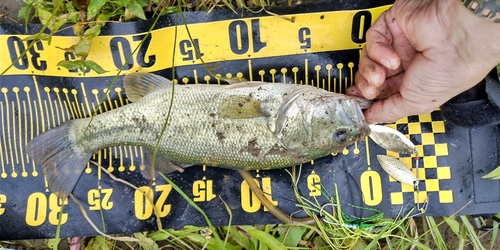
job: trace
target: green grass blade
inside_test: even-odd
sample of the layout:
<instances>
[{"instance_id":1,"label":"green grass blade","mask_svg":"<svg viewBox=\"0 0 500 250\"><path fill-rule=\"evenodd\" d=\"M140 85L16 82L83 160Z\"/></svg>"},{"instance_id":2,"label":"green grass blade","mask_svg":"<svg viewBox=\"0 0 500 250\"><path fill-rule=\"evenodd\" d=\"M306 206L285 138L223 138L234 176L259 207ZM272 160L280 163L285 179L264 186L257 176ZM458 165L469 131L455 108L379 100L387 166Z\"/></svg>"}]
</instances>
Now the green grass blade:
<instances>
[{"instance_id":1,"label":"green grass blade","mask_svg":"<svg viewBox=\"0 0 500 250\"><path fill-rule=\"evenodd\" d=\"M183 190L178 187L175 183L162 173L159 173L161 177L171 185L188 203L203 215L204 218L211 231L214 232L216 231L205 212L194 202L191 198L187 196L187 194L183 192ZM217 233L214 234L214 235L220 248L224 250L224 244Z\"/></svg>"},{"instance_id":2,"label":"green grass blade","mask_svg":"<svg viewBox=\"0 0 500 250\"><path fill-rule=\"evenodd\" d=\"M229 217L228 226L227 226L228 228L231 227L232 221L232 212L230 208L225 201L220 198L223 203L225 206L227 213L228 211ZM227 244L229 238L229 234L226 234L225 240L224 241L224 245L228 245Z\"/></svg>"},{"instance_id":3,"label":"green grass blade","mask_svg":"<svg viewBox=\"0 0 500 250\"><path fill-rule=\"evenodd\" d=\"M474 248L475 249L485 249L482 245L482 244L476 232L474 227L470 222L467 216L460 216L460 218L462 221L467 231L468 236L469 236L471 241Z\"/></svg>"},{"instance_id":4,"label":"green grass blade","mask_svg":"<svg viewBox=\"0 0 500 250\"><path fill-rule=\"evenodd\" d=\"M302 237L308 228L302 227L299 224L298 226L290 225L287 230L287 233L282 235L282 241L285 246L289 247L293 247L298 246L298 244L302 238Z\"/></svg>"},{"instance_id":5,"label":"green grass blade","mask_svg":"<svg viewBox=\"0 0 500 250\"><path fill-rule=\"evenodd\" d=\"M286 249L285 245L269 234L265 232L253 229L254 230L249 230L248 233L258 240L262 243L263 243L272 250L282 250Z\"/></svg>"},{"instance_id":6,"label":"green grass blade","mask_svg":"<svg viewBox=\"0 0 500 250\"><path fill-rule=\"evenodd\" d=\"M499 228L498 230L499 224L497 221L493 221L493 228L491 232L492 233L490 243L490 250L494 249L496 240L498 234Z\"/></svg>"},{"instance_id":7,"label":"green grass blade","mask_svg":"<svg viewBox=\"0 0 500 250\"><path fill-rule=\"evenodd\" d=\"M448 225L451 230L458 236L460 231L460 225L458 221L453 217L443 217L443 218Z\"/></svg>"},{"instance_id":8,"label":"green grass blade","mask_svg":"<svg viewBox=\"0 0 500 250\"><path fill-rule=\"evenodd\" d=\"M447 249L446 244L444 241L444 240L434 219L434 217L429 216L425 218L429 226L429 228L431 235L433 238L436 245L439 249Z\"/></svg>"}]
</instances>

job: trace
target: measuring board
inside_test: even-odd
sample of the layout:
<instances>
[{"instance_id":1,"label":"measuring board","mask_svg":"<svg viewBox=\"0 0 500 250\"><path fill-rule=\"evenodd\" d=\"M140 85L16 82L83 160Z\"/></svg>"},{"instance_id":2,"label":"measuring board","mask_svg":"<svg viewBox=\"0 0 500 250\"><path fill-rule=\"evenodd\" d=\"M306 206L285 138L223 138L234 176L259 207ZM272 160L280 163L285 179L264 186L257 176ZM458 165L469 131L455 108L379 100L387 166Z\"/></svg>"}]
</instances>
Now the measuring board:
<instances>
[{"instance_id":1,"label":"measuring board","mask_svg":"<svg viewBox=\"0 0 500 250\"><path fill-rule=\"evenodd\" d=\"M57 225L61 223L61 237L96 235L95 231L85 219L74 200L61 201L54 195L41 170L25 153L24 147L32 138L69 120L90 116L95 110L100 113L128 104L122 84L122 74L138 71L153 72L175 80L176 84L225 84L206 69L225 77L272 82L279 84L306 84L341 93L352 84L360 49L365 40L365 32L379 15L390 6L390 1L353 1L268 9L275 15L260 12L215 10L210 13L185 13L186 23L176 14L162 17L148 36L152 21L106 25L100 36L94 39L88 60L94 60L108 72L99 75L92 71L72 71L56 66L59 61L77 58L73 54L60 49L78 42L70 28L54 36L50 46L44 41L30 42L22 40L40 29L38 25L23 26L19 25L0 25L0 71L6 71L0 78L0 226L0 239L50 238L55 236ZM416 144L422 158L420 168L416 169L410 155L401 155L383 150L368 139L345 148L342 152L297 167L299 192L302 196L321 205L329 202L336 183L344 212L357 217L365 217L366 210L356 208L362 206L381 210L387 218L409 213L418 204L428 203L427 215L474 214L500 212L500 181L480 178L498 166L499 128L494 126L469 129L453 126L444 122L439 111L429 114L409 117L388 125L404 133ZM155 230L159 217L164 228L179 228L185 225L206 225L203 217L178 194L157 174L152 182L141 173L144 152L141 147L123 146L101 150L92 157L93 161L114 175L138 187L139 191L112 179L92 162L88 164L73 193L86 210L90 219L103 231L110 234ZM236 171L205 166L194 166L168 176L204 210L214 225L227 225L229 217L223 201L228 204L233 216L232 224L262 224L279 223L262 205ZM294 197L292 181L287 169L251 171L260 187L277 206L289 214L300 209ZM376 160L376 154L384 154L399 158L420 177L420 193L415 192L411 186L394 181L381 168ZM143 192L153 194L154 204L149 203Z\"/></svg>"}]
</instances>

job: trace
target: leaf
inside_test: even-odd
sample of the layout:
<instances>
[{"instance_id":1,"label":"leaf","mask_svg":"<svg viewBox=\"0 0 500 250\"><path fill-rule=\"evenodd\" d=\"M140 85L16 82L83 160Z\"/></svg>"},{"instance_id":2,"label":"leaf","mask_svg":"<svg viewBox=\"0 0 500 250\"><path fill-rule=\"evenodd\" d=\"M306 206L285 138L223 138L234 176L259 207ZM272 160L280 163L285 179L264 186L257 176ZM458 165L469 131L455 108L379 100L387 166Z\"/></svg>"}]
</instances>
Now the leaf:
<instances>
[{"instance_id":1,"label":"leaf","mask_svg":"<svg viewBox=\"0 0 500 250\"><path fill-rule=\"evenodd\" d=\"M170 14L178 12L178 8L173 6L170 6L166 8L162 8L160 12L160 15L163 15Z\"/></svg>"},{"instance_id":2,"label":"leaf","mask_svg":"<svg viewBox=\"0 0 500 250\"><path fill-rule=\"evenodd\" d=\"M327 243L320 237L318 236L314 238L313 242L315 247L318 248L323 248L329 245L327 245Z\"/></svg>"},{"instance_id":3,"label":"leaf","mask_svg":"<svg viewBox=\"0 0 500 250\"><path fill-rule=\"evenodd\" d=\"M490 250L494 249L499 229L499 224L498 222L494 220L493 223L493 229L491 234L490 249ZM496 215L495 216L496 218Z\"/></svg>"},{"instance_id":4,"label":"leaf","mask_svg":"<svg viewBox=\"0 0 500 250\"><path fill-rule=\"evenodd\" d=\"M110 20L111 19L111 15L112 13L107 11L103 11L97 16L96 20L98 21L105 22ZM102 24L99 25L102 26Z\"/></svg>"},{"instance_id":5,"label":"leaf","mask_svg":"<svg viewBox=\"0 0 500 250\"><path fill-rule=\"evenodd\" d=\"M149 0L136 0L139 5L144 8L145 7L149 4Z\"/></svg>"},{"instance_id":6,"label":"leaf","mask_svg":"<svg viewBox=\"0 0 500 250\"><path fill-rule=\"evenodd\" d=\"M277 250L286 249L285 245L269 234L265 232L257 230L253 229L255 230L249 230L248 233L266 245L272 250Z\"/></svg>"},{"instance_id":7,"label":"leaf","mask_svg":"<svg viewBox=\"0 0 500 250\"><path fill-rule=\"evenodd\" d=\"M473 249L485 249L482 245L481 241L479 238L479 237L475 231L475 227L471 224L468 217L464 215L463 214L460 218L467 231L467 235L469 236L469 240L471 241Z\"/></svg>"},{"instance_id":8,"label":"leaf","mask_svg":"<svg viewBox=\"0 0 500 250\"><path fill-rule=\"evenodd\" d=\"M146 20L145 14L143 9L141 5L138 3L134 1L127 5L125 14L127 19L129 20L135 18L133 17L137 17L141 19ZM129 12L129 18L127 18L127 9Z\"/></svg>"},{"instance_id":9,"label":"leaf","mask_svg":"<svg viewBox=\"0 0 500 250\"><path fill-rule=\"evenodd\" d=\"M231 235L231 239L233 240L245 249L251 249L255 248L247 235L240 231L235 227L229 227L229 232Z\"/></svg>"},{"instance_id":10,"label":"leaf","mask_svg":"<svg viewBox=\"0 0 500 250\"><path fill-rule=\"evenodd\" d=\"M77 11L74 5L73 5L71 1L69 3L68 1L65 5L66 8L69 13L76 13L76 15L71 17L70 21L68 22L73 23L78 23L76 22L81 21L78 14L79 13L78 10Z\"/></svg>"},{"instance_id":11,"label":"leaf","mask_svg":"<svg viewBox=\"0 0 500 250\"><path fill-rule=\"evenodd\" d=\"M211 231L215 231L215 229L209 219L205 212L192 200L190 198L184 191L171 180L168 177L161 173L159 173L162 178L171 185L173 189L177 192L193 207L199 212L202 214ZM215 239L215 243L216 241L219 248L219 249L223 249L224 245L222 241L217 233L215 233L214 235ZM168 124L168 118L166 122L165 124Z\"/></svg>"},{"instance_id":12,"label":"leaf","mask_svg":"<svg viewBox=\"0 0 500 250\"><path fill-rule=\"evenodd\" d=\"M59 244L61 240L60 238L58 239L49 239L47 243L47 246L50 248L57 248L57 247Z\"/></svg>"},{"instance_id":13,"label":"leaf","mask_svg":"<svg viewBox=\"0 0 500 250\"><path fill-rule=\"evenodd\" d=\"M451 230L458 236L460 232L460 223L453 217L443 217Z\"/></svg>"},{"instance_id":14,"label":"leaf","mask_svg":"<svg viewBox=\"0 0 500 250\"><path fill-rule=\"evenodd\" d=\"M489 173L483 176L482 178L487 178L496 179L500 178L500 166L498 167Z\"/></svg>"},{"instance_id":15,"label":"leaf","mask_svg":"<svg viewBox=\"0 0 500 250\"><path fill-rule=\"evenodd\" d=\"M85 248L85 250L108 250L109 248L106 243L106 238L103 236L96 236L96 237L91 239L88 244Z\"/></svg>"},{"instance_id":16,"label":"leaf","mask_svg":"<svg viewBox=\"0 0 500 250\"><path fill-rule=\"evenodd\" d=\"M89 60L85 60L84 62L83 60L83 66L89 68L99 74L102 74L106 72L103 68L93 61Z\"/></svg>"},{"instance_id":17,"label":"leaf","mask_svg":"<svg viewBox=\"0 0 500 250\"><path fill-rule=\"evenodd\" d=\"M87 8L87 19L90 20L94 18L100 11L101 8L105 5L106 1L107 0L91 0Z\"/></svg>"},{"instance_id":18,"label":"leaf","mask_svg":"<svg viewBox=\"0 0 500 250\"><path fill-rule=\"evenodd\" d=\"M350 249L354 250L364 250L368 249L367 244L362 240L358 240L359 241L356 241L355 245ZM374 249L376 249L375 247Z\"/></svg>"},{"instance_id":19,"label":"leaf","mask_svg":"<svg viewBox=\"0 0 500 250\"><path fill-rule=\"evenodd\" d=\"M37 33L32 35L31 35L23 39L23 41L40 40L44 41L48 41L52 38L51 37L49 34L43 33Z\"/></svg>"},{"instance_id":20,"label":"leaf","mask_svg":"<svg viewBox=\"0 0 500 250\"><path fill-rule=\"evenodd\" d=\"M24 19L25 23L26 27L28 23L30 18L30 15L33 9L34 9L32 5L26 5L21 7L18 13L18 17L22 19Z\"/></svg>"},{"instance_id":21,"label":"leaf","mask_svg":"<svg viewBox=\"0 0 500 250\"><path fill-rule=\"evenodd\" d=\"M80 41L76 44L75 49L75 55L79 57L87 57L90 50L91 38L87 37L84 37L80 39Z\"/></svg>"},{"instance_id":22,"label":"leaf","mask_svg":"<svg viewBox=\"0 0 500 250\"><path fill-rule=\"evenodd\" d=\"M75 24L72 27L74 34L78 36L82 36L81 35L84 31L87 26L86 24L79 22Z\"/></svg>"},{"instance_id":23,"label":"leaf","mask_svg":"<svg viewBox=\"0 0 500 250\"><path fill-rule=\"evenodd\" d=\"M100 34L102 25L100 24L95 24L84 32L84 36L88 38L89 39L93 38L99 35Z\"/></svg>"},{"instance_id":24,"label":"leaf","mask_svg":"<svg viewBox=\"0 0 500 250\"><path fill-rule=\"evenodd\" d=\"M155 241L145 236L144 234L140 233L134 233L135 239L136 237L139 241L139 245L143 248L141 249L146 249L155 250L159 249L159 248Z\"/></svg>"},{"instance_id":25,"label":"leaf","mask_svg":"<svg viewBox=\"0 0 500 250\"><path fill-rule=\"evenodd\" d=\"M37 14L39 18L41 23L48 26L48 23L52 15L52 13L46 10L42 9L37 9L36 14Z\"/></svg>"},{"instance_id":26,"label":"leaf","mask_svg":"<svg viewBox=\"0 0 500 250\"><path fill-rule=\"evenodd\" d=\"M162 230L158 230L160 231L151 232L153 233L148 234L148 237L155 241L161 241L166 240L170 237L172 237L172 235L168 233L169 232Z\"/></svg>"},{"instance_id":27,"label":"leaf","mask_svg":"<svg viewBox=\"0 0 500 250\"><path fill-rule=\"evenodd\" d=\"M69 70L75 70L79 69L82 65L82 61L81 60L69 61L63 61L65 60L58 62L57 66L60 66L65 68Z\"/></svg>"},{"instance_id":28,"label":"leaf","mask_svg":"<svg viewBox=\"0 0 500 250\"><path fill-rule=\"evenodd\" d=\"M78 14L77 12L72 12L74 13L67 13L57 17L53 18L50 23L50 26L48 27L51 31L53 33L59 30L61 26L70 22L74 17L75 16L79 15Z\"/></svg>"},{"instance_id":29,"label":"leaf","mask_svg":"<svg viewBox=\"0 0 500 250\"><path fill-rule=\"evenodd\" d=\"M301 239L302 239L302 236L307 229L308 228L302 227L290 227L290 229L287 236L284 240L283 244L288 247L296 247Z\"/></svg>"},{"instance_id":30,"label":"leaf","mask_svg":"<svg viewBox=\"0 0 500 250\"><path fill-rule=\"evenodd\" d=\"M429 225L431 235L433 236L434 242L436 245L438 249L446 249L446 244L443 238L435 221L434 217L428 216L424 218L426 220L428 225Z\"/></svg>"}]
</instances>

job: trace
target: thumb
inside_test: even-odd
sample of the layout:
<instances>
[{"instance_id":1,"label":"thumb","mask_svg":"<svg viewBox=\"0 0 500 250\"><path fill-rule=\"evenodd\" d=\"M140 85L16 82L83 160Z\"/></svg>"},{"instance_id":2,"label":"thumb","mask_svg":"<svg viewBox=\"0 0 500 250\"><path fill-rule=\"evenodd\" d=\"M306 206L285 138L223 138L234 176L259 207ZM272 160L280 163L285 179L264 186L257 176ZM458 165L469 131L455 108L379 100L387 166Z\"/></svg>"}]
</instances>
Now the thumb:
<instances>
[{"instance_id":1,"label":"thumb","mask_svg":"<svg viewBox=\"0 0 500 250\"><path fill-rule=\"evenodd\" d=\"M389 123L410 115L414 115L432 112L434 110L455 94L450 85L449 80L443 72L440 73L438 65L425 57L418 52L404 74L399 91L394 93L385 99L380 100L374 103L370 108L365 111L365 117L369 123Z\"/></svg>"}]
</instances>

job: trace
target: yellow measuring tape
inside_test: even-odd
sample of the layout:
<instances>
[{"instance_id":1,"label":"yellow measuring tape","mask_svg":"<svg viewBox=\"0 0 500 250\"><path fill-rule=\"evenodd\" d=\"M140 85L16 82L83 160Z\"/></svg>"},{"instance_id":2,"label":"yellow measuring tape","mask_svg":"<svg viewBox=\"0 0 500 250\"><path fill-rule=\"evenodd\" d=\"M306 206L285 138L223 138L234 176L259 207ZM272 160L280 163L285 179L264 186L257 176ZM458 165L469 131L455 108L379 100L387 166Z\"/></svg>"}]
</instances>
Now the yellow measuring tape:
<instances>
[{"instance_id":1,"label":"yellow measuring tape","mask_svg":"<svg viewBox=\"0 0 500 250\"><path fill-rule=\"evenodd\" d=\"M125 61L139 45L146 33L117 36L100 36L92 40L90 55L87 59L94 61L109 72L100 75L92 71L86 73L86 77L101 76L114 76L123 65L126 72L144 69L148 71L156 71L177 66L186 66L213 62L261 58L322 52L358 49L365 41L364 34L374 20L384 11L391 6L387 5L370 9L300 14L249 18L183 25L177 26L177 35L175 26L155 30L148 36L129 62ZM27 51L30 41L24 41L27 35L0 35L0 51L9 55L0 57L0 73L13 65L4 75L23 75L27 74L66 77L82 77L83 73L76 70L71 71L56 65L61 61L77 59L73 53L62 50L78 42L78 36L53 36L50 46L46 41L39 41ZM174 46L176 52L175 59L173 54ZM196 47L201 54L196 54ZM25 50L27 54L21 56ZM188 30L191 35L190 40Z\"/></svg>"}]
</instances>

